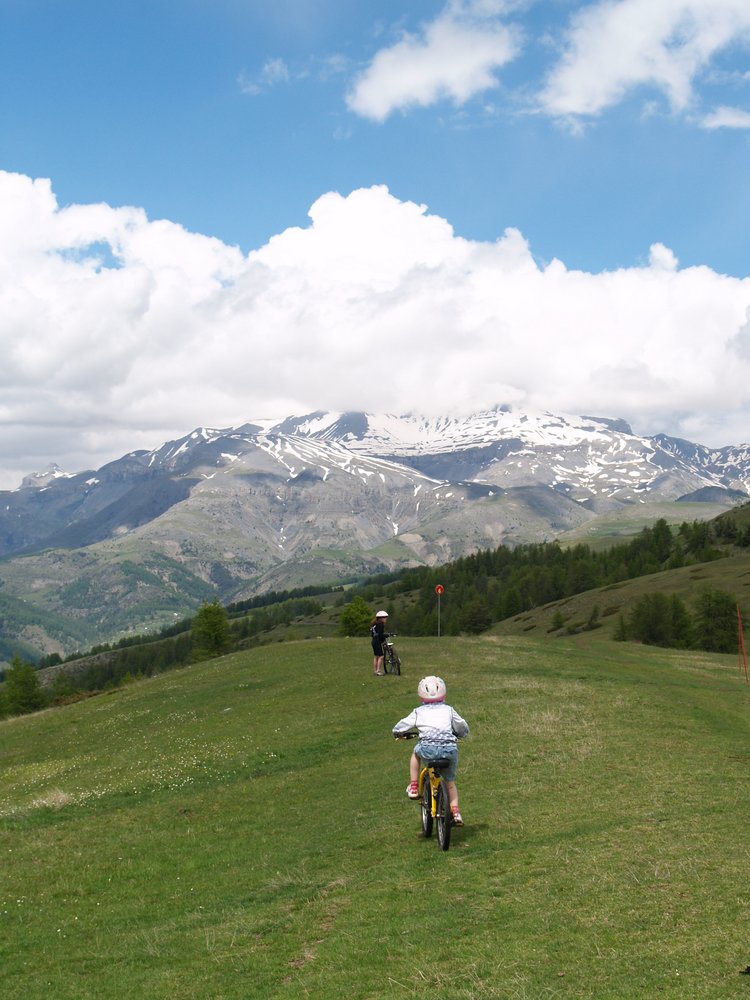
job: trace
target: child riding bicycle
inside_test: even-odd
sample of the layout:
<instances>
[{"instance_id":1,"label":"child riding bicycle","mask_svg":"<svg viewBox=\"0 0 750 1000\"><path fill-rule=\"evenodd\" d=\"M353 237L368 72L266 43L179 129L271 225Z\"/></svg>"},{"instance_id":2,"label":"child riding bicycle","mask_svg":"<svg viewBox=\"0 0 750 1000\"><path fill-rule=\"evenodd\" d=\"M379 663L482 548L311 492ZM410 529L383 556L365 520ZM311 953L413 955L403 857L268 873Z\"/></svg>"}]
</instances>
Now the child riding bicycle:
<instances>
[{"instance_id":1,"label":"child riding bicycle","mask_svg":"<svg viewBox=\"0 0 750 1000\"><path fill-rule=\"evenodd\" d=\"M460 812L455 778L458 760L457 740L469 735L469 725L450 705L445 704L447 689L444 680L435 676L428 676L419 681L418 692L421 704L392 728L393 735L397 738L416 731L419 737L410 761L410 782L405 793L413 800L419 797L419 773L423 762L438 758L448 758L452 764L445 772L453 820L456 825L463 826L463 821Z\"/></svg>"}]
</instances>

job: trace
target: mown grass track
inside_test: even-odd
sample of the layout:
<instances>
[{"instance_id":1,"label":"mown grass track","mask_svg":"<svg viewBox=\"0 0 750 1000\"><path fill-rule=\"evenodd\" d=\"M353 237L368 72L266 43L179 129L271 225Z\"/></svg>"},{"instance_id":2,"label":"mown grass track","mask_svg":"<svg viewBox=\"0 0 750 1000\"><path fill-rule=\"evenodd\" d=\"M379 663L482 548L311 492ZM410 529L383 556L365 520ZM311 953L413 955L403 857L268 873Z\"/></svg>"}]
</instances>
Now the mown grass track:
<instances>
[{"instance_id":1,"label":"mown grass track","mask_svg":"<svg viewBox=\"0 0 750 1000\"><path fill-rule=\"evenodd\" d=\"M750 691L733 658L668 652L581 637L568 639L400 639L404 676L373 678L367 642L328 640L278 644L167 674L73 706L0 723L1 802L0 807L0 951L4 998L74 1000L248 1000L252 998L525 998L737 997L750 987L741 970L750 963L747 821L750 774ZM416 682L427 671L445 676L451 700L473 727L462 749L459 784L466 828L454 831L449 853L420 838L417 807L404 796L409 748L390 740L390 726L416 703Z\"/></svg>"}]
</instances>

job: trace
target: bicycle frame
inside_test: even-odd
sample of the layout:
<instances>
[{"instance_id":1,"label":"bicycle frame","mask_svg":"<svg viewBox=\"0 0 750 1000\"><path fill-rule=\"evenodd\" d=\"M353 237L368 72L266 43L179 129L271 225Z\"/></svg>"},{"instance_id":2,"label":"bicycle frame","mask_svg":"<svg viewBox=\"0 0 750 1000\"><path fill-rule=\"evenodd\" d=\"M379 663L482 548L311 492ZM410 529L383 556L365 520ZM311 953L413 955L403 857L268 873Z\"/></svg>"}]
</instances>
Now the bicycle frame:
<instances>
[{"instance_id":1,"label":"bicycle frame","mask_svg":"<svg viewBox=\"0 0 750 1000\"><path fill-rule=\"evenodd\" d=\"M453 819L447 784L447 780L443 775L443 771L452 762L447 758L422 759L418 781L418 796L421 806L422 832L427 839L431 836L434 822L437 826L437 840L439 848L444 851L449 849ZM416 738L416 733L408 732L395 737L398 739L410 740Z\"/></svg>"},{"instance_id":2,"label":"bicycle frame","mask_svg":"<svg viewBox=\"0 0 750 1000\"><path fill-rule=\"evenodd\" d=\"M422 767L420 772L419 781L419 790L420 800L423 794L425 781L429 782L431 802L431 815L434 820L437 813L437 801L438 791L441 779L441 773L431 764Z\"/></svg>"},{"instance_id":3,"label":"bicycle frame","mask_svg":"<svg viewBox=\"0 0 750 1000\"><path fill-rule=\"evenodd\" d=\"M424 762L420 771L419 782L419 795L422 811L422 824L424 835L428 838L432 832L433 821L437 822L438 845L441 850L448 850L453 822L446 780L443 776L442 769L448 765L449 761L443 758Z\"/></svg>"},{"instance_id":4,"label":"bicycle frame","mask_svg":"<svg viewBox=\"0 0 750 1000\"><path fill-rule=\"evenodd\" d=\"M382 645L384 662L384 672L389 673L401 675L401 662L390 635L385 637Z\"/></svg>"}]
</instances>

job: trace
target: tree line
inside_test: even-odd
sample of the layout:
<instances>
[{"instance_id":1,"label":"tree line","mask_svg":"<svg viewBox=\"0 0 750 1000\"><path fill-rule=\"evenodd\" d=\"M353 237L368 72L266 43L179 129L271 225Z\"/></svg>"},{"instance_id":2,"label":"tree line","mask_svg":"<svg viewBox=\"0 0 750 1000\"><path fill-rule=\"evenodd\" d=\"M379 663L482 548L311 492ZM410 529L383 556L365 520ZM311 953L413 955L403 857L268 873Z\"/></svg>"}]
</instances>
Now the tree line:
<instances>
[{"instance_id":1,"label":"tree line","mask_svg":"<svg viewBox=\"0 0 750 1000\"><path fill-rule=\"evenodd\" d=\"M355 592L368 602L383 594L391 601L400 630L411 635L432 635L435 630L435 588L439 583L446 589L441 611L441 631L447 635L480 633L495 623L540 606L591 590L665 570L712 560L724 556L727 539L708 522L683 523L674 533L663 518L628 541L597 552L584 543L564 548L556 541L482 550L440 567L422 567L402 571L394 582L379 584L377 578Z\"/></svg>"},{"instance_id":2,"label":"tree line","mask_svg":"<svg viewBox=\"0 0 750 1000\"><path fill-rule=\"evenodd\" d=\"M740 527L727 514L711 522L684 522L674 531L662 518L630 540L597 552L584 543L564 548L556 541L484 550L437 568L421 567L400 572L397 578L376 578L353 594L359 603L341 613L341 634L365 634L373 600L386 598L400 630L410 635L434 635L436 623L436 585L442 584L446 593L441 606L441 633L446 635L479 634L497 622L575 595L658 572L708 562L727 555L727 545L744 546L750 544L750 529ZM676 595L665 602L662 595L645 596L618 625L617 638L724 652L737 647L737 611L733 596L713 590L701 596L692 611ZM599 609L595 609L587 628L597 627Z\"/></svg>"},{"instance_id":3,"label":"tree line","mask_svg":"<svg viewBox=\"0 0 750 1000\"><path fill-rule=\"evenodd\" d=\"M44 686L34 665L15 655L0 688L0 718L35 711L51 705L60 705L140 679L249 646L264 633L301 617L309 617L321 613L322 603L313 597L286 597L274 605L259 601L253 603L254 610L249 614L233 609L234 618L218 601L204 602L193 618L184 620L180 631L174 633L175 625L165 628L157 639L131 638L113 646L96 646L85 655L77 654L64 661L58 656L48 657L45 666L56 667L51 684Z\"/></svg>"},{"instance_id":4,"label":"tree line","mask_svg":"<svg viewBox=\"0 0 750 1000\"><path fill-rule=\"evenodd\" d=\"M720 653L733 653L738 647L738 618L737 603L732 595L720 589L706 587L699 592L691 608L678 594L657 592L640 597L627 615L620 615L613 637L619 641L635 640L645 644L674 648L697 649Z\"/></svg>"},{"instance_id":5,"label":"tree line","mask_svg":"<svg viewBox=\"0 0 750 1000\"><path fill-rule=\"evenodd\" d=\"M348 590L349 600L338 613L341 635L366 635L373 612L371 601L387 599L392 618L403 632L415 636L435 634L436 584L444 585L446 597L442 605L441 630L444 635L477 634L502 620L573 595L665 570L710 561L725 555L727 545L750 546L750 528L739 527L731 517L724 516L712 522L685 522L674 532L663 518L641 531L634 539L597 552L583 543L565 549L556 541L483 550L439 567L419 567L376 576ZM79 669L58 671L51 686L43 691L33 667L16 656L0 691L0 716L43 706L35 701L58 703L253 644L262 634L297 618L319 614L324 606L314 595L344 590L341 586L303 589L263 595L223 607L215 601L204 603L195 616L163 629L157 637L129 637L112 646L104 644L89 651ZM736 604L731 596L715 590L702 595L692 610L676 595L648 595L617 623L616 637L658 644L729 651L737 646ZM78 653L64 661L54 653L39 666L63 666L84 657Z\"/></svg>"}]
</instances>

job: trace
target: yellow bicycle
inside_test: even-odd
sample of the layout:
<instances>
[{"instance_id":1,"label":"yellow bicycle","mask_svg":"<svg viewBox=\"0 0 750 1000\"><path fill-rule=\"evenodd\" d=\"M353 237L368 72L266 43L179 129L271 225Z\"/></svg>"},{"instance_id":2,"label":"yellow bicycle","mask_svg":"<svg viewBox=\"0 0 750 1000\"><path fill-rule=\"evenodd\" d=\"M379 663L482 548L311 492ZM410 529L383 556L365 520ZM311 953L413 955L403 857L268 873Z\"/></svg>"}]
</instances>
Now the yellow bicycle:
<instances>
[{"instance_id":1,"label":"yellow bicycle","mask_svg":"<svg viewBox=\"0 0 750 1000\"><path fill-rule=\"evenodd\" d=\"M436 758L425 762L419 777L419 791L421 807L421 819L423 835L427 838L431 836L434 824L437 830L437 842L440 849L444 851L449 850L453 821L446 780L443 775L443 770L451 765L451 761L445 758Z\"/></svg>"},{"instance_id":2,"label":"yellow bicycle","mask_svg":"<svg viewBox=\"0 0 750 1000\"><path fill-rule=\"evenodd\" d=\"M449 850L453 820L447 785L443 772L452 762L447 758L425 759L419 775L419 799L421 807L421 821L423 835L427 838L432 836L433 827L437 828L437 842L440 849L444 851ZM411 732L397 736L396 739L416 739L416 733Z\"/></svg>"}]
</instances>

